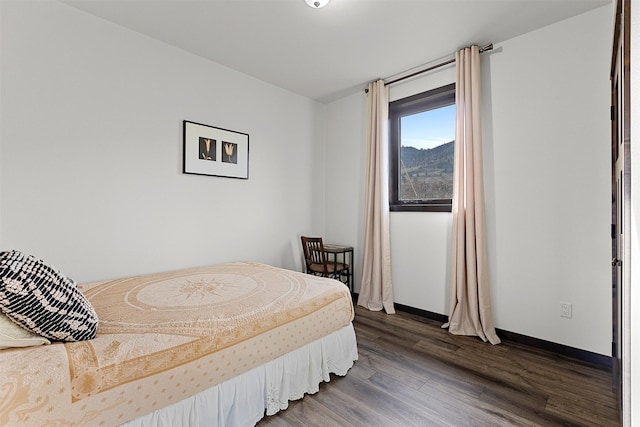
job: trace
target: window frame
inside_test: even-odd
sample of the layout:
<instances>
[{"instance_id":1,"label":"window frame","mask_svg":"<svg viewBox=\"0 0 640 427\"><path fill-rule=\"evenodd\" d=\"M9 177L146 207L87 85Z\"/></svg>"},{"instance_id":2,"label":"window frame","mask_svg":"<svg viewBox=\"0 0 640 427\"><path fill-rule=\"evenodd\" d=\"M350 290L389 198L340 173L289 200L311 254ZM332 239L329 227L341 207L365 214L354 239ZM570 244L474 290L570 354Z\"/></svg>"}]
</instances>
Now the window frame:
<instances>
[{"instance_id":1,"label":"window frame","mask_svg":"<svg viewBox=\"0 0 640 427\"><path fill-rule=\"evenodd\" d=\"M400 170L401 130L400 121L402 117L451 105L455 105L455 82L444 86L394 101L389 103L389 148L390 152L389 159L389 211L452 212L452 199L434 199L414 201L407 201L399 200L399 187L401 180L399 176Z\"/></svg>"}]
</instances>

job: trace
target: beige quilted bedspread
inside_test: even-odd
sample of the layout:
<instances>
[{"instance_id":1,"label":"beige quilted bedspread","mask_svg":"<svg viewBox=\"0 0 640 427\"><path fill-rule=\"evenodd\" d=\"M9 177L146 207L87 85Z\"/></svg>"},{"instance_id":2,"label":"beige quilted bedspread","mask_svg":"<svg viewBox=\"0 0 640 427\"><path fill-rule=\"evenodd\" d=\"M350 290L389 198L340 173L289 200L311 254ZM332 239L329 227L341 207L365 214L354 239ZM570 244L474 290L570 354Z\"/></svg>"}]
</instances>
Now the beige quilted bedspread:
<instances>
[{"instance_id":1,"label":"beige quilted bedspread","mask_svg":"<svg viewBox=\"0 0 640 427\"><path fill-rule=\"evenodd\" d=\"M348 325L353 318L353 308L348 289L339 282L255 263L233 263L115 280L79 286L97 310L100 321L97 339L89 341L20 349L0 350L0 425L58 426L81 425L113 425L122 423L185 398L249 370Z\"/></svg>"}]
</instances>

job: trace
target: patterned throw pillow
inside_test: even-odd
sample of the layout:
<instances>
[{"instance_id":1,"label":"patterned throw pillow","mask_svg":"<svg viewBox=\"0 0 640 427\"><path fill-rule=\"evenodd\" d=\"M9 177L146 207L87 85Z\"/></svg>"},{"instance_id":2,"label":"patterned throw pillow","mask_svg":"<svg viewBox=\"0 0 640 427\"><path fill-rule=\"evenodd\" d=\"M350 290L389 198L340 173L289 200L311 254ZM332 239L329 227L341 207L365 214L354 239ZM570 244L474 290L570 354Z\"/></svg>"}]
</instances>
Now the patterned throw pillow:
<instances>
[{"instance_id":1,"label":"patterned throw pillow","mask_svg":"<svg viewBox=\"0 0 640 427\"><path fill-rule=\"evenodd\" d=\"M75 282L41 260L14 250L0 253L0 310L9 318L31 332L55 341L81 341L95 338L98 324L97 314L87 299L77 288Z\"/></svg>"}]
</instances>

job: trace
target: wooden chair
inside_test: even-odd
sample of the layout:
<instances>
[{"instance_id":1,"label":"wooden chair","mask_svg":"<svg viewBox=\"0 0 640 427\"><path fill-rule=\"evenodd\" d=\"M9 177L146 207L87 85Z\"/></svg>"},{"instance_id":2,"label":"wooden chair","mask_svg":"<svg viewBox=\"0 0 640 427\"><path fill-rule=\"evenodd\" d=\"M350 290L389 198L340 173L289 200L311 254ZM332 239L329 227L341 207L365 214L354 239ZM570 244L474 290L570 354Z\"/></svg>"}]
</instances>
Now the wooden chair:
<instances>
[{"instance_id":1,"label":"wooden chair","mask_svg":"<svg viewBox=\"0 0 640 427\"><path fill-rule=\"evenodd\" d=\"M344 263L340 263L328 260L324 249L323 242L321 237L311 237L301 236L303 250L306 266L306 273L341 280L342 277L347 277L349 273L349 265Z\"/></svg>"}]
</instances>

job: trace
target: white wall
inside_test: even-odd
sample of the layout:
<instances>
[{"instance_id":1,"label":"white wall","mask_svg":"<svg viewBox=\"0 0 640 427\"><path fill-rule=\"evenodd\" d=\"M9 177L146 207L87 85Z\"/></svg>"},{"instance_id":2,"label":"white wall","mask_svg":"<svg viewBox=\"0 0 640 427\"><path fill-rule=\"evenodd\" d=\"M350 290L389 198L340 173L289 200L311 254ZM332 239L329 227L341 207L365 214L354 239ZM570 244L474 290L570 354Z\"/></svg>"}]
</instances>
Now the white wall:
<instances>
[{"instance_id":1,"label":"white wall","mask_svg":"<svg viewBox=\"0 0 640 427\"><path fill-rule=\"evenodd\" d=\"M449 300L450 261L452 220L451 213L433 212L429 213L411 212L391 212L390 217L390 225L392 256L392 269L395 301L401 304L441 314L448 314ZM390 102L444 86L455 82L456 74L455 64L452 64L435 70L420 78L407 80L390 87Z\"/></svg>"},{"instance_id":2,"label":"white wall","mask_svg":"<svg viewBox=\"0 0 640 427\"><path fill-rule=\"evenodd\" d=\"M483 124L488 243L495 321L498 328L610 356L611 328L610 252L609 97L608 73L611 47L613 6L610 5L498 44L492 53L483 54ZM396 302L442 314L448 314L449 244L451 221L449 213L391 213L393 276ZM362 111L343 112L345 101L364 107L365 103L341 100L328 106L328 135L338 135L326 143L338 146L365 144L364 132L352 129L361 125ZM394 87L392 97L408 96L420 87L424 90L451 82L455 78L452 70L442 70L413 81L414 89ZM327 175L338 174L342 183L351 182L351 186L340 190L354 196L365 192L358 178L364 175L364 169L341 170L327 161ZM340 218L341 226L356 230L363 229L362 216L352 214ZM560 318L560 301L573 303L573 319ZM326 231L331 230L336 221L327 214ZM327 181L326 194L338 189L334 182ZM362 239L355 250L362 250Z\"/></svg>"},{"instance_id":3,"label":"white wall","mask_svg":"<svg viewBox=\"0 0 640 427\"><path fill-rule=\"evenodd\" d=\"M491 270L495 283L494 294L496 325L501 328L610 356L611 330L610 201L610 128L609 113L610 93L609 72L611 55L613 6L609 5L501 44L501 51L491 55L488 65L484 104L490 113L485 121L488 227ZM559 318L560 301L573 303L573 319Z\"/></svg>"},{"instance_id":4,"label":"white wall","mask_svg":"<svg viewBox=\"0 0 640 427\"><path fill-rule=\"evenodd\" d=\"M54 1L1 2L1 111L0 216L1 250L18 249L43 257L80 282L236 260L251 260L300 269L300 234L322 232L323 220L323 181L322 148L324 140L324 106ZM250 169L248 181L182 174L182 120L194 121L250 134Z\"/></svg>"},{"instance_id":5,"label":"white wall","mask_svg":"<svg viewBox=\"0 0 640 427\"><path fill-rule=\"evenodd\" d=\"M1 210L2 202L2 175L0 172L0 225L2 222L2 208ZM0 166L2 163L2 145L1 141L2 129L2 123L3 119L0 113ZM0 100L3 94L2 89L2 56L0 51ZM2 17L2 9L0 6L0 46L1 48L2 33L1 29ZM2 248L2 227L0 227L0 248Z\"/></svg>"},{"instance_id":6,"label":"white wall","mask_svg":"<svg viewBox=\"0 0 640 427\"><path fill-rule=\"evenodd\" d=\"M366 144L360 143L366 139L366 98L363 91L334 102L327 110L327 126L325 148L325 200L324 214L326 226L323 241L346 245L354 247L354 287L359 290L362 269L363 253L364 228L356 220L364 217L365 194L363 190L365 183Z\"/></svg>"}]
</instances>

